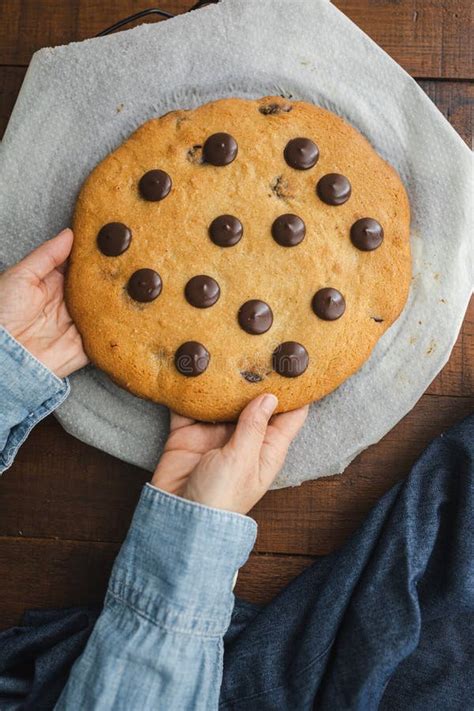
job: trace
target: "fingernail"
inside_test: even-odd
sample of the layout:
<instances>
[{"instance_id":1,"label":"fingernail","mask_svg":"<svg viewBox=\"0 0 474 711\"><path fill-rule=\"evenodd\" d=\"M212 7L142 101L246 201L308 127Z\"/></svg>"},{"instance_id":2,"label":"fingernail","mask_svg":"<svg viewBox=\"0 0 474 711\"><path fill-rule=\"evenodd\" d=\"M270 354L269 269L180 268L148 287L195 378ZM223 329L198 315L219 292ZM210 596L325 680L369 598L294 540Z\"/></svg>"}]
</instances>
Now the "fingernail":
<instances>
[{"instance_id":1,"label":"fingernail","mask_svg":"<svg viewBox=\"0 0 474 711\"><path fill-rule=\"evenodd\" d=\"M277 397L272 394L267 394L262 400L260 406L267 416L270 416L274 411L278 403Z\"/></svg>"}]
</instances>

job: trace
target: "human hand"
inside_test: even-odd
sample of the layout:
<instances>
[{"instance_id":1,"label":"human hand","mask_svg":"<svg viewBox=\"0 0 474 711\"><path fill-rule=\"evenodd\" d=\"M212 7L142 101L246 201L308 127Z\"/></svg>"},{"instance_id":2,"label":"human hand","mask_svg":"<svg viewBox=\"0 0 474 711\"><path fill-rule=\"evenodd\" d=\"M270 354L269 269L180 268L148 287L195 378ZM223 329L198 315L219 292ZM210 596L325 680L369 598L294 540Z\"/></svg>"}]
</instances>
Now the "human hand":
<instances>
[{"instance_id":1,"label":"human hand","mask_svg":"<svg viewBox=\"0 0 474 711\"><path fill-rule=\"evenodd\" d=\"M68 313L64 300L64 280L63 271L73 243L73 232L67 228L54 238L44 243L19 262L0 275L0 324L33 355L61 379L84 366L88 361L83 349L81 337Z\"/></svg>"},{"instance_id":2,"label":"human hand","mask_svg":"<svg viewBox=\"0 0 474 711\"><path fill-rule=\"evenodd\" d=\"M213 424L202 423L171 413L170 434L152 479L152 484L165 491L211 507L242 513L247 513L267 491L283 464L289 445L304 423L308 410L307 406L294 411L279 414L270 419L277 404L277 397L267 394L258 397L248 404L242 412L236 425L227 423Z\"/></svg>"}]
</instances>

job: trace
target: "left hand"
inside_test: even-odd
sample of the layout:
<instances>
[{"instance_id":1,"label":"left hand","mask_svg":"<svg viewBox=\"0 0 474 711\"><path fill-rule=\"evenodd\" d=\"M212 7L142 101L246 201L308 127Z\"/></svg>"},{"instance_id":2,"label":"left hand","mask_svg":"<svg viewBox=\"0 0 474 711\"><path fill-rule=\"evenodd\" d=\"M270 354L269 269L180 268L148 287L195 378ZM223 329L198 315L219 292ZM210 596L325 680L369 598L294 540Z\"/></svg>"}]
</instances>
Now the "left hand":
<instances>
[{"instance_id":1,"label":"left hand","mask_svg":"<svg viewBox=\"0 0 474 711\"><path fill-rule=\"evenodd\" d=\"M54 238L44 243L21 261L0 275L0 324L22 345L41 362L59 377L63 378L87 364L88 360L83 348L81 338L67 310L64 300L64 280L63 271L73 243L73 232L67 228Z\"/></svg>"}]
</instances>

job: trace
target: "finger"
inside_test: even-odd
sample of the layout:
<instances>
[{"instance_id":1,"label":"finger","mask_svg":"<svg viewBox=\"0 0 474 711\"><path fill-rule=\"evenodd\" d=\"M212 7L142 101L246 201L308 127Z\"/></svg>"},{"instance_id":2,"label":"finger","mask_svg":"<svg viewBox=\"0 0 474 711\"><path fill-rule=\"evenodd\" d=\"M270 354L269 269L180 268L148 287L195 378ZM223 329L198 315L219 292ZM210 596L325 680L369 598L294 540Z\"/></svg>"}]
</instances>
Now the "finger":
<instances>
[{"instance_id":1,"label":"finger","mask_svg":"<svg viewBox=\"0 0 474 711\"><path fill-rule=\"evenodd\" d=\"M170 410L170 432L180 429L187 426L192 425L196 422L194 419L185 417L180 415L174 411Z\"/></svg>"},{"instance_id":2,"label":"finger","mask_svg":"<svg viewBox=\"0 0 474 711\"><path fill-rule=\"evenodd\" d=\"M65 262L71 251L73 240L73 232L69 229L65 229L52 239L45 242L23 259L17 266L20 269L24 269L35 275L39 279L43 279L51 272L61 266Z\"/></svg>"},{"instance_id":3,"label":"finger","mask_svg":"<svg viewBox=\"0 0 474 711\"><path fill-rule=\"evenodd\" d=\"M308 405L295 410L279 414L274 416L271 421L271 425L284 434L290 442L298 433L306 420L309 409Z\"/></svg>"},{"instance_id":4,"label":"finger","mask_svg":"<svg viewBox=\"0 0 474 711\"><path fill-rule=\"evenodd\" d=\"M263 394L252 401L246 406L240 415L234 432L225 448L226 450L243 458L253 458L257 459L266 433L269 420L278 403L277 398L272 394Z\"/></svg>"},{"instance_id":5,"label":"finger","mask_svg":"<svg viewBox=\"0 0 474 711\"><path fill-rule=\"evenodd\" d=\"M280 414L272 418L271 425L268 429L260 454L260 477L262 484L266 489L272 484L283 464L287 454L289 446L300 430L306 419L309 407L305 406L296 410Z\"/></svg>"}]
</instances>

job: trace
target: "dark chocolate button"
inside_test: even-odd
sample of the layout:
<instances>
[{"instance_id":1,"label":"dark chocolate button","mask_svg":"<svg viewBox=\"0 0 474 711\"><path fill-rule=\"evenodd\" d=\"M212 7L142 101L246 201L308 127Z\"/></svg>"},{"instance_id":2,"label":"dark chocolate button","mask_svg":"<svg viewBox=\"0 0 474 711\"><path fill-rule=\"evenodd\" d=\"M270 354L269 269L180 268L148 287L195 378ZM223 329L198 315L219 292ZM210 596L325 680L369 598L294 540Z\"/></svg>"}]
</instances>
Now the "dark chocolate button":
<instances>
[{"instance_id":1,"label":"dark chocolate button","mask_svg":"<svg viewBox=\"0 0 474 711\"><path fill-rule=\"evenodd\" d=\"M216 166L224 166L229 164L236 158L238 150L238 145L234 138L229 133L217 133L208 137L205 142L203 148L203 155L204 161Z\"/></svg>"},{"instance_id":2,"label":"dark chocolate button","mask_svg":"<svg viewBox=\"0 0 474 711\"><path fill-rule=\"evenodd\" d=\"M250 371L241 371L241 375L246 381L250 383L255 383L260 382L264 379L263 378L260 374Z\"/></svg>"},{"instance_id":3,"label":"dark chocolate button","mask_svg":"<svg viewBox=\"0 0 474 711\"><path fill-rule=\"evenodd\" d=\"M223 247L228 247L233 246L239 242L243 234L243 227L240 221L235 217L231 215L221 215L213 220L209 228L209 235L212 241L217 245Z\"/></svg>"},{"instance_id":4,"label":"dark chocolate button","mask_svg":"<svg viewBox=\"0 0 474 711\"><path fill-rule=\"evenodd\" d=\"M141 302L150 302L157 298L160 295L162 287L162 282L160 276L156 271L146 268L135 271L128 283L127 289L130 296L135 300Z\"/></svg>"},{"instance_id":5,"label":"dark chocolate button","mask_svg":"<svg viewBox=\"0 0 474 711\"><path fill-rule=\"evenodd\" d=\"M241 328L250 334L255 335L263 334L269 330L273 322L273 316L271 308L265 302L258 300L249 300L240 307L238 314L238 321Z\"/></svg>"},{"instance_id":6,"label":"dark chocolate button","mask_svg":"<svg viewBox=\"0 0 474 711\"><path fill-rule=\"evenodd\" d=\"M272 361L273 369L280 375L284 377L297 377L303 374L307 368L309 363L309 357L305 347L296 342L288 341L279 345L274 351L272 357Z\"/></svg>"},{"instance_id":7,"label":"dark chocolate button","mask_svg":"<svg viewBox=\"0 0 474 711\"><path fill-rule=\"evenodd\" d=\"M336 320L342 316L346 307L345 300L342 294L336 289L328 287L329 288L323 288L316 292L312 300L312 307L315 314L321 319L329 321Z\"/></svg>"},{"instance_id":8,"label":"dark chocolate button","mask_svg":"<svg viewBox=\"0 0 474 711\"><path fill-rule=\"evenodd\" d=\"M188 302L193 306L200 308L208 308L215 304L219 298L220 294L220 289L218 283L211 277L204 275L199 275L190 279L186 285L185 290L185 295Z\"/></svg>"},{"instance_id":9,"label":"dark chocolate button","mask_svg":"<svg viewBox=\"0 0 474 711\"><path fill-rule=\"evenodd\" d=\"M384 231L379 222L372 218L363 218L356 221L352 226L350 232L351 241L355 247L362 251L371 251L377 249L382 243L384 236Z\"/></svg>"},{"instance_id":10,"label":"dark chocolate button","mask_svg":"<svg viewBox=\"0 0 474 711\"><path fill-rule=\"evenodd\" d=\"M189 377L196 377L203 373L208 367L210 359L210 355L206 348L201 343L194 341L190 341L182 344L177 350L175 354L175 368L182 374Z\"/></svg>"},{"instance_id":11,"label":"dark chocolate button","mask_svg":"<svg viewBox=\"0 0 474 711\"><path fill-rule=\"evenodd\" d=\"M319 150L317 145L308 138L299 137L289 141L284 150L284 157L287 164L291 167L300 170L306 170L315 166L319 158Z\"/></svg>"},{"instance_id":12,"label":"dark chocolate button","mask_svg":"<svg viewBox=\"0 0 474 711\"><path fill-rule=\"evenodd\" d=\"M282 246L287 247L295 246L302 242L305 236L306 230L304 221L299 216L292 214L284 214L277 218L272 225L272 235L275 241Z\"/></svg>"},{"instance_id":13,"label":"dark chocolate button","mask_svg":"<svg viewBox=\"0 0 474 711\"><path fill-rule=\"evenodd\" d=\"M327 204L332 205L341 205L347 201L351 195L351 185L348 179L341 174L331 173L323 176L317 184L317 193L320 199Z\"/></svg>"},{"instance_id":14,"label":"dark chocolate button","mask_svg":"<svg viewBox=\"0 0 474 711\"><path fill-rule=\"evenodd\" d=\"M139 182L139 190L142 197L148 201L159 201L167 197L172 187L172 182L170 176L163 170L155 169L157 170L151 170L143 175Z\"/></svg>"},{"instance_id":15,"label":"dark chocolate button","mask_svg":"<svg viewBox=\"0 0 474 711\"><path fill-rule=\"evenodd\" d=\"M132 236L131 231L125 224L117 222L105 224L100 230L97 237L97 243L98 247L103 254L107 256L118 256L126 251L130 245Z\"/></svg>"}]
</instances>

